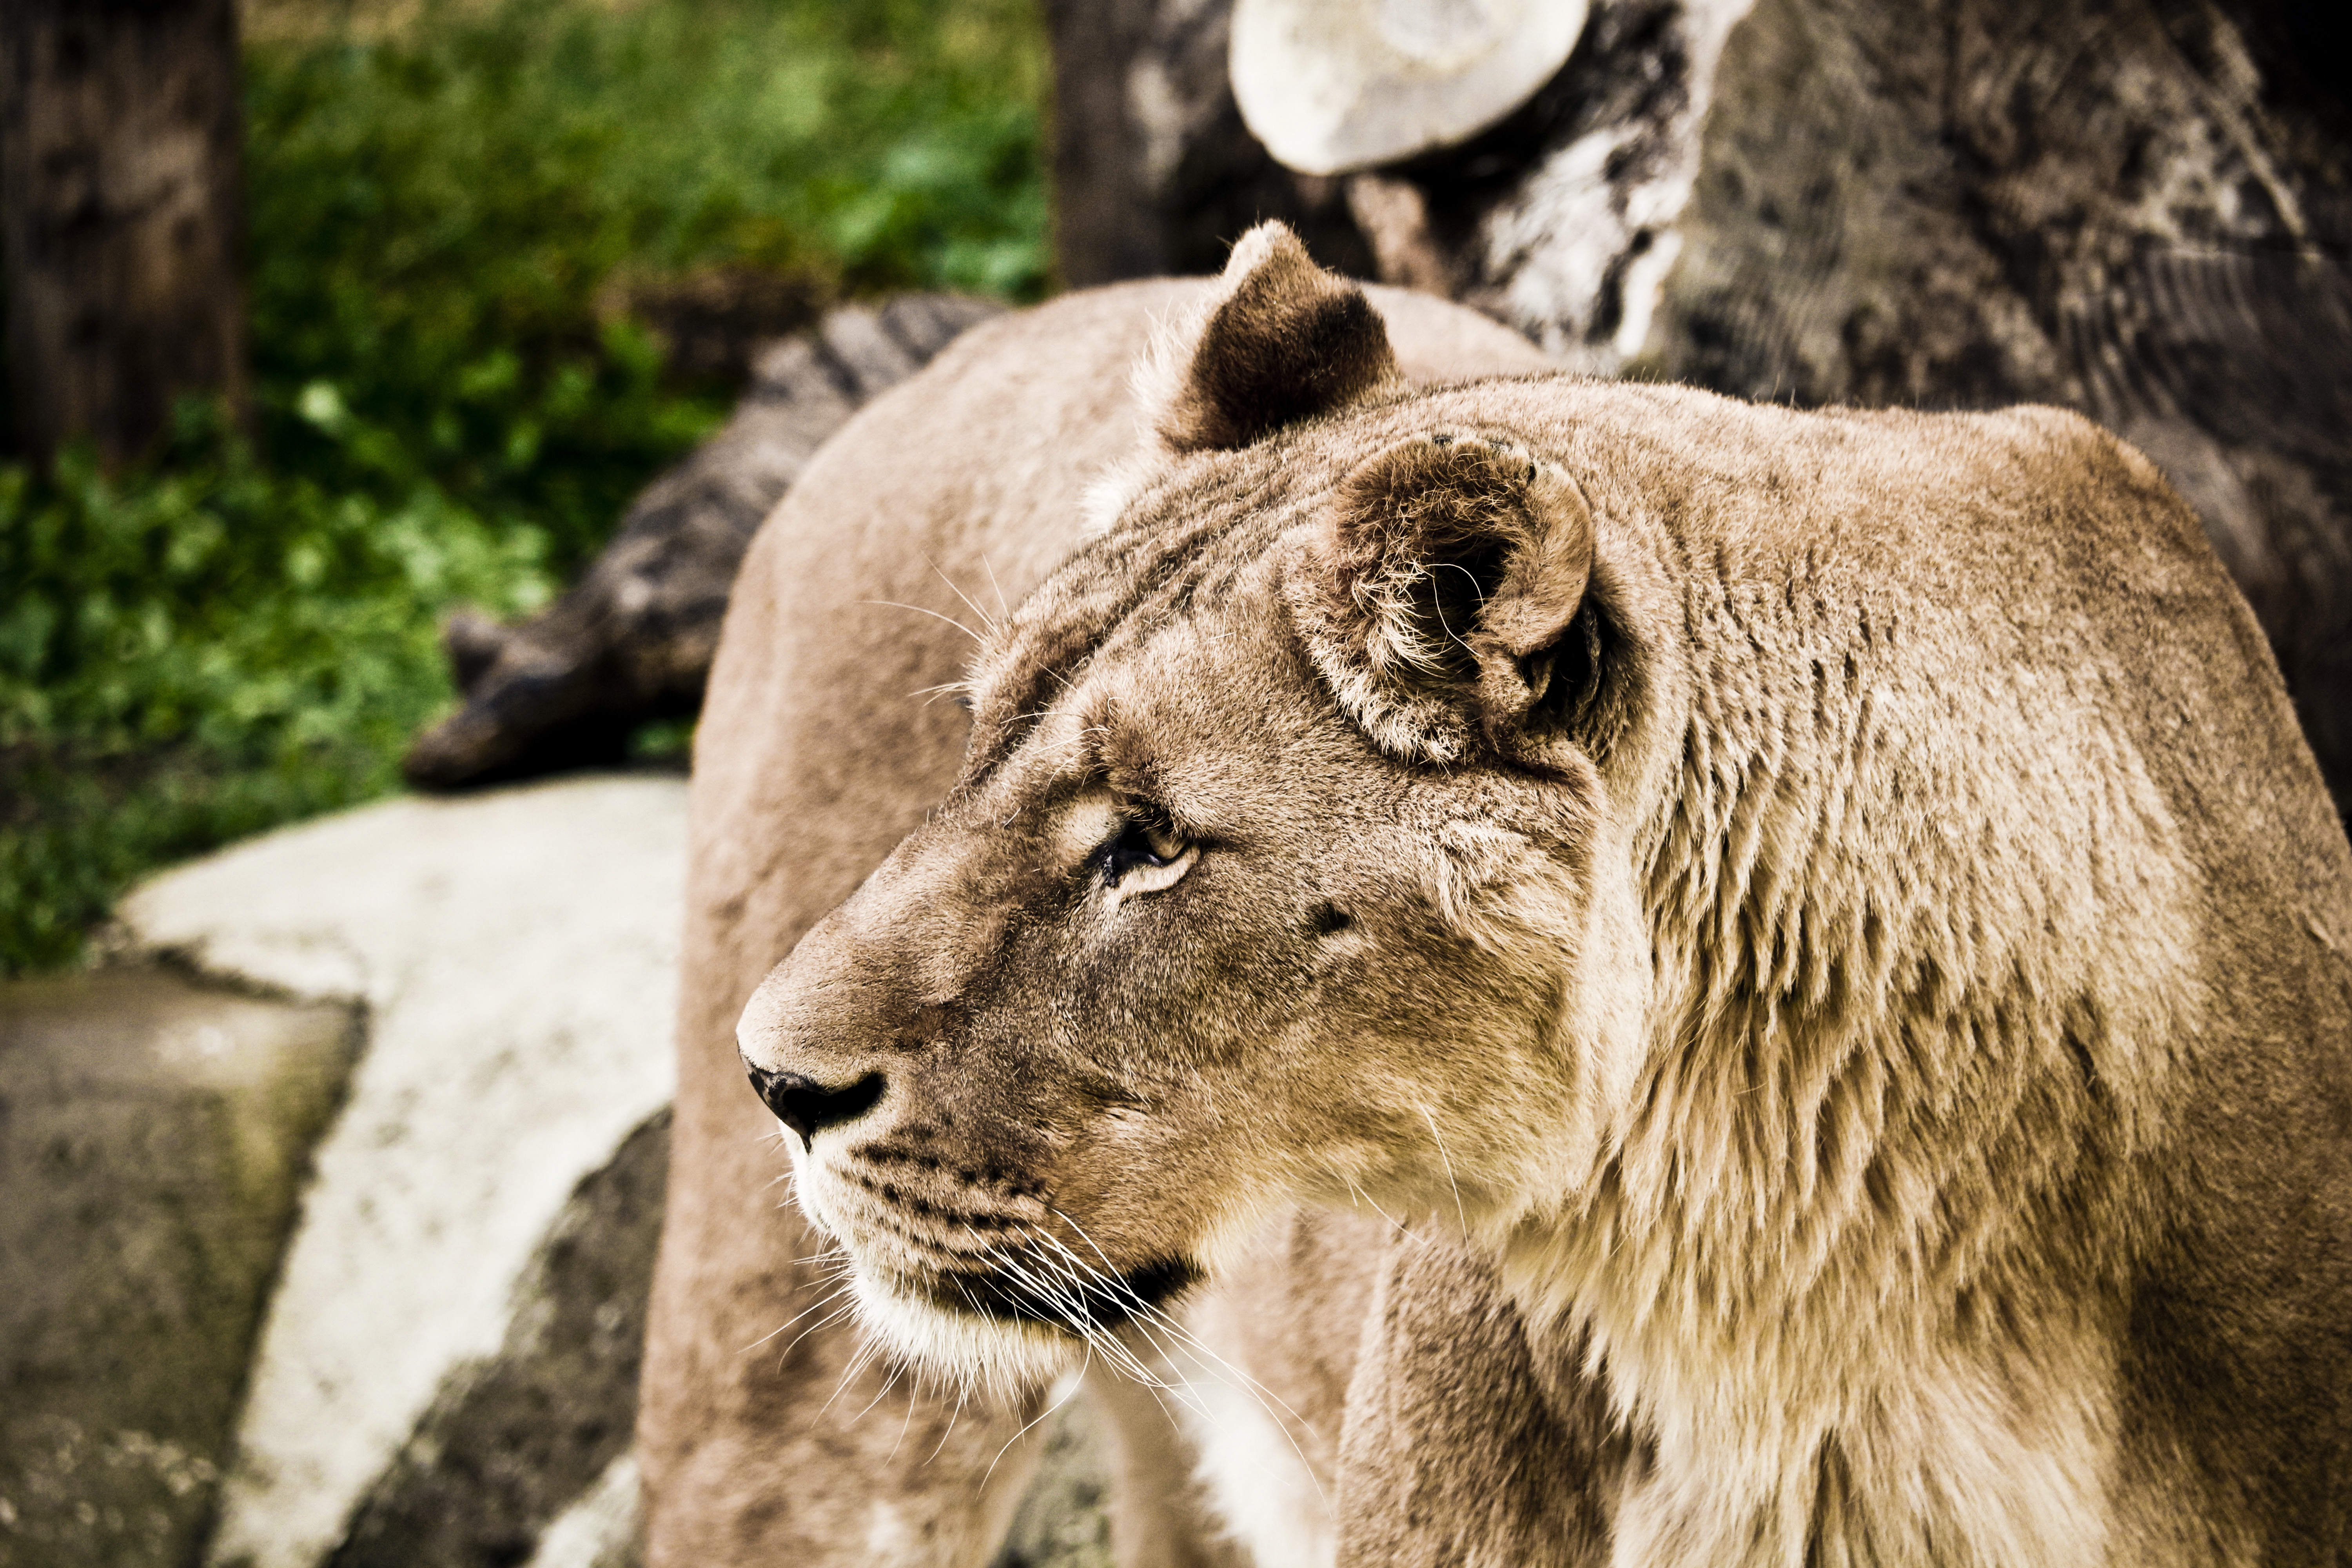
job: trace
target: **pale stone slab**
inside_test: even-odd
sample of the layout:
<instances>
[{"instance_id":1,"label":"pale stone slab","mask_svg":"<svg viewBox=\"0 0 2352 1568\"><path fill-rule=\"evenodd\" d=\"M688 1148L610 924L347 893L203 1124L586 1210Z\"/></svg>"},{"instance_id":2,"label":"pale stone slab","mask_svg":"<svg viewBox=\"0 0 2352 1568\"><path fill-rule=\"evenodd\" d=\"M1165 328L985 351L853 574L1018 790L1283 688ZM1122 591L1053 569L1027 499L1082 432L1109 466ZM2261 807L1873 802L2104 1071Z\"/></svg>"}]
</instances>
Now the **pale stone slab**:
<instances>
[{"instance_id":1,"label":"pale stone slab","mask_svg":"<svg viewBox=\"0 0 2352 1568\"><path fill-rule=\"evenodd\" d=\"M369 1011L369 1038L342 1113L318 1149L316 1174L264 1333L211 1559L261 1568L310 1568L338 1542L354 1503L396 1455L451 1367L499 1350L520 1276L575 1186L672 1094L671 1032L682 902L686 792L682 779L642 775L575 779L453 800L403 799L279 832L158 878L126 900L121 915L136 944L181 954L204 969L308 997L354 1000Z\"/></svg>"}]
</instances>

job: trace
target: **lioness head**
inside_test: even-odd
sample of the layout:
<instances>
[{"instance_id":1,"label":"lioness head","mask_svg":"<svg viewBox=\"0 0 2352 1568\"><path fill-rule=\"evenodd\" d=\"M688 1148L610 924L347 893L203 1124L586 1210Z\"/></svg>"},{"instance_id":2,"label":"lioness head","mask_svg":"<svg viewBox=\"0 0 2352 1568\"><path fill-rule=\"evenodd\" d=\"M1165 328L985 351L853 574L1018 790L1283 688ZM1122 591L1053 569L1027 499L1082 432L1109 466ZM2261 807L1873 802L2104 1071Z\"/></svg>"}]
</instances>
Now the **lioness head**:
<instances>
[{"instance_id":1,"label":"lioness head","mask_svg":"<svg viewBox=\"0 0 2352 1568\"><path fill-rule=\"evenodd\" d=\"M1496 419L1474 391L1412 395L1398 378L1381 320L1359 291L1318 271L1286 231L1266 226L1242 243L1203 321L1176 349L1151 452L1127 475L1108 526L988 638L971 678L971 744L950 798L770 975L744 1013L739 1039L757 1089L790 1131L801 1205L847 1250L866 1321L904 1357L944 1373L1024 1384L1073 1365L1089 1338L1152 1313L1225 1257L1271 1208L1305 1198L1365 1202L1491 1229L1557 1200L1593 1162L1606 1108L1628 1083L1647 969L1631 956L1638 911L1612 795L1657 759L1645 691L1673 679L1672 654L1644 631L1655 566L1618 549L1545 428Z\"/></svg>"}]
</instances>

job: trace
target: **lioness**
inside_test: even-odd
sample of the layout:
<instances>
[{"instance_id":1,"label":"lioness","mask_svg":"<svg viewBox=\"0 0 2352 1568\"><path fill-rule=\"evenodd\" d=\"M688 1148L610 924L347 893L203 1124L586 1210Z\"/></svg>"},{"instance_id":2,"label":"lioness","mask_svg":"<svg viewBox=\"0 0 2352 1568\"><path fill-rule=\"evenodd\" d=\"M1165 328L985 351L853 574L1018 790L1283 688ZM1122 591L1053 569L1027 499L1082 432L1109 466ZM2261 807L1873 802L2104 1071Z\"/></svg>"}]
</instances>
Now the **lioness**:
<instances>
[{"instance_id":1,"label":"lioness","mask_svg":"<svg viewBox=\"0 0 2352 1568\"><path fill-rule=\"evenodd\" d=\"M1016 1415L1061 1375L1090 1363L1180 1385L1216 1509L1263 1562L1696 1564L2340 1563L2352 1549L2352 1280L2351 857L2258 632L2186 510L2144 458L2071 415L1796 414L1678 389L1526 376L1415 391L1370 302L1270 226L1247 237L1194 324L1165 352L1140 449L1096 489L1097 536L986 632L969 677L970 742L945 800L758 988L738 1034L755 1087L786 1131L801 1206L845 1255L858 1318L897 1359ZM868 1505L888 1488L839 1474L773 1479Z\"/></svg>"}]
</instances>

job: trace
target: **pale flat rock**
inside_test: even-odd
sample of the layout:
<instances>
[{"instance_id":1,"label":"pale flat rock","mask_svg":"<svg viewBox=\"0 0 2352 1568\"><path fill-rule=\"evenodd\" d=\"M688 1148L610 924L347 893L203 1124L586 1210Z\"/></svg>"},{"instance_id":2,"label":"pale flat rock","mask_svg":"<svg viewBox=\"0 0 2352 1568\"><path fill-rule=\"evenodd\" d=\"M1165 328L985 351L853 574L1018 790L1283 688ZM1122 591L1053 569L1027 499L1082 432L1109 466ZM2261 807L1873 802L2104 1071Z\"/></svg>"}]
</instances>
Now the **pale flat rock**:
<instances>
[{"instance_id":1,"label":"pale flat rock","mask_svg":"<svg viewBox=\"0 0 2352 1568\"><path fill-rule=\"evenodd\" d=\"M339 1542L355 1504L407 1441L451 1368L498 1352L510 1324L518 1282L575 1187L672 1095L671 1033L682 903L686 789L674 776L581 778L455 800L399 800L279 832L158 878L127 899L120 913L134 942L243 982L365 1006L369 1038L342 1112L318 1148L312 1185L266 1325L211 1560L265 1568L310 1568Z\"/></svg>"},{"instance_id":2,"label":"pale flat rock","mask_svg":"<svg viewBox=\"0 0 2352 1568\"><path fill-rule=\"evenodd\" d=\"M454 1366L391 1467L372 1485L323 1568L481 1568L554 1549L569 1551L592 1535L617 1552L635 1540L606 1504L633 1497L634 1468L614 1468L627 1458L636 1411L646 1318L667 1184L671 1116L664 1110L632 1132L603 1167L584 1178L545 1236L514 1294L515 1310L497 1356Z\"/></svg>"}]
</instances>

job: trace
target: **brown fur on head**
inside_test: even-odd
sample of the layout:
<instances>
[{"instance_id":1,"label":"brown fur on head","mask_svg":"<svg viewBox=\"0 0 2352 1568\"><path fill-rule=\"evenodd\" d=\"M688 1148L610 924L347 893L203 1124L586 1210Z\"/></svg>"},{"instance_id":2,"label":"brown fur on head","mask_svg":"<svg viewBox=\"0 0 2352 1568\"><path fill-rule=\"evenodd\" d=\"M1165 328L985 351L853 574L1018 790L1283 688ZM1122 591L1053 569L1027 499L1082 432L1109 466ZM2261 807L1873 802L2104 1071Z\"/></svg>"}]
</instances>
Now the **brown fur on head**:
<instances>
[{"instance_id":1,"label":"brown fur on head","mask_svg":"<svg viewBox=\"0 0 2352 1568\"><path fill-rule=\"evenodd\" d=\"M1115 1361L1188 1289L1245 1271L1249 1237L1292 1205L1366 1202L1457 1229L1471 1261L1448 1290L1498 1290L1518 1326L1486 1341L1592 1458L1577 1530L1629 1563L2211 1563L2341 1536L2310 1511L2345 1480L2352 1428L2299 1358L2352 1352L2352 1160L2337 1108L2352 1102L2339 933L2352 929L2352 860L2250 620L2184 510L2139 457L2071 416L1798 415L1673 389L1540 379L1405 392L1374 313L1264 233L1245 243L1151 417L1157 443L1119 488L1116 516L987 637L971 677L973 738L949 798L761 986L740 1026L744 1057L793 1137L803 1206L848 1249L866 1320L901 1355L950 1375L1032 1388L1091 1352ZM1423 1420L1430 1367L1369 1333L1349 1421ZM1349 1462L1412 1467L1413 1432L1350 1429Z\"/></svg>"}]
</instances>

